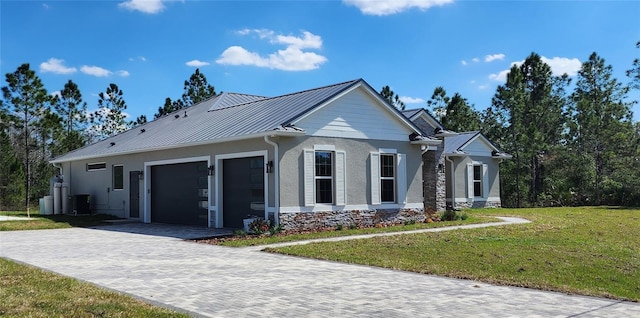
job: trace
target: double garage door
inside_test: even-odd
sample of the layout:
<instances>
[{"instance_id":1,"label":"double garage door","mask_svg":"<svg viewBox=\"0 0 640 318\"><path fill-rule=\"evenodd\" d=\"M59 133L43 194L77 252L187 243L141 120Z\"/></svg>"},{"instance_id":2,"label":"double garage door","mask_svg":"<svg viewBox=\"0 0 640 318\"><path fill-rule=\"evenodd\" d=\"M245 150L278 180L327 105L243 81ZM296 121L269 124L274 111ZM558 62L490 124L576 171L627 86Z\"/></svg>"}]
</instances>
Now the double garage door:
<instances>
[{"instance_id":1,"label":"double garage door","mask_svg":"<svg viewBox=\"0 0 640 318\"><path fill-rule=\"evenodd\" d=\"M165 165L151 166L151 222L201 226L208 226L208 178L206 161ZM223 226L230 228L242 228L244 219L249 215L264 216L264 157L249 157L245 158L226 159L222 161L222 178Z\"/></svg>"}]
</instances>

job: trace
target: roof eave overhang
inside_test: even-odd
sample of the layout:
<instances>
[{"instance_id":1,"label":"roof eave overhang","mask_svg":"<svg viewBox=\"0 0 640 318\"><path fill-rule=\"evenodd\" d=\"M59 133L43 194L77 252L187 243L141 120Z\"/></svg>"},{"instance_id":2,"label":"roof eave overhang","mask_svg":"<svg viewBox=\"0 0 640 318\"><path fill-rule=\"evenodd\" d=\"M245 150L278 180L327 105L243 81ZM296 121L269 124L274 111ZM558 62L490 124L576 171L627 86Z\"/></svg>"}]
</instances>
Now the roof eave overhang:
<instances>
[{"instance_id":1,"label":"roof eave overhang","mask_svg":"<svg viewBox=\"0 0 640 318\"><path fill-rule=\"evenodd\" d=\"M443 142L440 140L436 140L433 139L429 140L415 140L410 142L411 144L416 145L422 145L433 146L437 146L441 144Z\"/></svg>"},{"instance_id":2,"label":"roof eave overhang","mask_svg":"<svg viewBox=\"0 0 640 318\"><path fill-rule=\"evenodd\" d=\"M464 157L469 156L469 154L461 152L457 152L459 153L446 153L445 156L448 157Z\"/></svg>"},{"instance_id":3,"label":"roof eave overhang","mask_svg":"<svg viewBox=\"0 0 640 318\"><path fill-rule=\"evenodd\" d=\"M492 158L497 159L512 159L513 157L512 155L508 154L498 154L500 155L492 156Z\"/></svg>"},{"instance_id":4,"label":"roof eave overhang","mask_svg":"<svg viewBox=\"0 0 640 318\"><path fill-rule=\"evenodd\" d=\"M49 161L49 163L53 164L100 158L110 157L156 151L204 145L214 144L258 138L263 138L264 136L275 137L292 137L303 136L307 133L302 129L292 130L294 129L280 130L275 130L265 131L257 133L239 136L235 136L210 140L187 143L145 148L126 151L103 154L81 156L65 159L54 159Z\"/></svg>"}]
</instances>

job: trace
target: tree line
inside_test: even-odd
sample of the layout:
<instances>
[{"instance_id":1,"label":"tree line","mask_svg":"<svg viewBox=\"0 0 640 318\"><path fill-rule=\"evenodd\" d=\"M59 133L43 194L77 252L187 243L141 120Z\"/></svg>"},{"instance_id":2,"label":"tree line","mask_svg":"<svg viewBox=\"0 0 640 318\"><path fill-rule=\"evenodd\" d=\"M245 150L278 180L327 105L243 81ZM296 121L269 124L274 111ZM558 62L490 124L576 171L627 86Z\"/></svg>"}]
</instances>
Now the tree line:
<instances>
[{"instance_id":1,"label":"tree line","mask_svg":"<svg viewBox=\"0 0 640 318\"><path fill-rule=\"evenodd\" d=\"M532 53L519 65L512 66L506 78L506 83L498 87L491 101L491 105L480 112L457 92L450 98L443 87L435 88L427 107L445 128L459 132L479 130L499 148L514 157L500 165L501 196L503 207L522 207L576 205L607 205L640 206L640 122L634 122L631 107L639 101L628 101L628 94L632 89L640 90L640 59L635 59L626 74L630 79L628 83L621 82L613 76L613 69L595 52L582 65L573 83L567 75L554 76L549 65L544 62L538 54ZM381 93L391 104L395 104L397 95L385 87Z\"/></svg>"},{"instance_id":2,"label":"tree line","mask_svg":"<svg viewBox=\"0 0 640 318\"><path fill-rule=\"evenodd\" d=\"M90 111L77 84L70 79L56 95L48 93L39 77L26 63L19 66L16 71L5 75L6 86L2 86L2 99L0 99L0 210L29 208L35 200L49 193L49 181L55 172L49 160L65 153L106 138L147 122L146 116L142 115L131 121L127 121L125 112L127 107L123 91L114 83L109 84L104 91L98 94L97 110ZM155 118L161 117L178 110L191 106L216 95L214 87L208 84L206 77L197 69L184 84L184 94L174 101L167 97L166 103L158 108Z\"/></svg>"},{"instance_id":3,"label":"tree line","mask_svg":"<svg viewBox=\"0 0 640 318\"><path fill-rule=\"evenodd\" d=\"M612 66L594 52L584 63L573 82L567 75L555 76L537 53L532 53L519 65L512 66L503 85L497 88L489 107L480 112L457 92L450 97L443 87L436 87L426 106L447 129L461 132L480 130L500 149L514 156L500 165L502 205L512 207L574 205L609 205L640 206L640 122L633 122L631 106L639 101L627 101L630 90L640 90L640 59L634 60L626 74L630 79L627 84L613 77ZM55 172L48 161L57 156L145 123L148 119L144 115L127 122L124 112L127 108L123 92L114 82L98 95L97 109L90 112L77 84L69 79L58 95L49 94L35 72L25 63L17 68L15 72L6 74L0 102L0 210L29 207L34 200L49 193L49 180ZM208 83L205 75L197 69L184 84L183 95L175 99L167 97L164 104L159 106L154 118L162 117L217 95L213 86ZM379 94L400 110L406 108L398 95L385 85Z\"/></svg>"}]
</instances>

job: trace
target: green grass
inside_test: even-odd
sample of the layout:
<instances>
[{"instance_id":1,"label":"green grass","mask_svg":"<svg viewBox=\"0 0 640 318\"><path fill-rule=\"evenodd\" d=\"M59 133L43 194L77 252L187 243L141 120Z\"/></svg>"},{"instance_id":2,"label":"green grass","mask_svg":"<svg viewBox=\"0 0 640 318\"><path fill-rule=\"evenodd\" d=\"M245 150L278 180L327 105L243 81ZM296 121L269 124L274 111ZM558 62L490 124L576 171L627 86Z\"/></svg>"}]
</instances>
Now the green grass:
<instances>
[{"instance_id":1,"label":"green grass","mask_svg":"<svg viewBox=\"0 0 640 318\"><path fill-rule=\"evenodd\" d=\"M248 235L244 237L237 237L227 240L216 240L210 241L204 240L205 242L214 243L220 245L232 247L241 247L272 244L287 242L344 236L402 231L407 231L421 229L479 223L492 222L501 221L493 217L478 216L474 215L465 220L429 223L420 223L394 226L378 228L372 227L373 228L350 229L346 226L343 230L312 232L308 233L290 234L267 236L256 236Z\"/></svg>"},{"instance_id":2,"label":"green grass","mask_svg":"<svg viewBox=\"0 0 640 318\"><path fill-rule=\"evenodd\" d=\"M99 288L93 285L0 258L0 316L7 317L190 317L184 314L175 312L171 310L150 305L134 298Z\"/></svg>"},{"instance_id":3,"label":"green grass","mask_svg":"<svg viewBox=\"0 0 640 318\"><path fill-rule=\"evenodd\" d=\"M4 221L0 222L0 231L30 230L49 229L67 228L74 227L88 227L100 225L104 225L103 221L117 218L113 216L101 214L93 215L41 215L31 213L31 219L25 220ZM16 216L21 217L25 217L27 216L26 212L18 211L11 211L9 212L0 212L0 215Z\"/></svg>"},{"instance_id":4,"label":"green grass","mask_svg":"<svg viewBox=\"0 0 640 318\"><path fill-rule=\"evenodd\" d=\"M350 263L354 263L458 278L473 279L491 283L526 287L563 292L628 300L640 301L640 209L625 209L590 207L575 208L523 209L490 209L465 211L471 216L516 216L528 219L534 223L489 228L432 233L405 235L359 240L291 246L268 250L274 252Z\"/></svg>"}]
</instances>

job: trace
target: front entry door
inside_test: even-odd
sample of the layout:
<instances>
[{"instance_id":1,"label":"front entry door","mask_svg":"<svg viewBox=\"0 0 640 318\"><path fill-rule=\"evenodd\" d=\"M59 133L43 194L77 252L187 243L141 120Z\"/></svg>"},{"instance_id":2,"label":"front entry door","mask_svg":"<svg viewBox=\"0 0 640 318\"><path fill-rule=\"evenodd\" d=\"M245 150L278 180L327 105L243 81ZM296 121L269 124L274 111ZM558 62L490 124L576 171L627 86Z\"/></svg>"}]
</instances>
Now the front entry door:
<instances>
[{"instance_id":1,"label":"front entry door","mask_svg":"<svg viewBox=\"0 0 640 318\"><path fill-rule=\"evenodd\" d=\"M129 199L130 205L129 212L130 210L129 217L132 218L139 218L140 195L139 182L139 177L142 173L139 171L130 171L129 182Z\"/></svg>"},{"instance_id":2,"label":"front entry door","mask_svg":"<svg viewBox=\"0 0 640 318\"><path fill-rule=\"evenodd\" d=\"M223 226L233 228L243 228L243 219L250 215L260 217L264 217L265 212L264 183L264 157L249 157L245 158L227 159L223 160Z\"/></svg>"}]
</instances>

